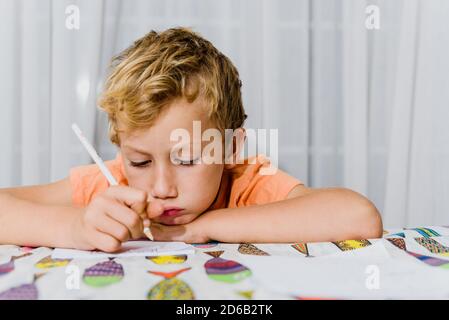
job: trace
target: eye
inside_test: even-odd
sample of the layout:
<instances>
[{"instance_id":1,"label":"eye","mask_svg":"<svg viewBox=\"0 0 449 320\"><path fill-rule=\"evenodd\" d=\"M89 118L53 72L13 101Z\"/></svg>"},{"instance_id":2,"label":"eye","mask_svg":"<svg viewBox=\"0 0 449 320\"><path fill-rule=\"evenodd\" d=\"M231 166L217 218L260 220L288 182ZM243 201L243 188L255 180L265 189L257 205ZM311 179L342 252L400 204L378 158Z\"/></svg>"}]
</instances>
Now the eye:
<instances>
[{"instance_id":1,"label":"eye","mask_svg":"<svg viewBox=\"0 0 449 320\"><path fill-rule=\"evenodd\" d=\"M148 166L149 163L151 163L151 160L146 160L148 161L136 162L130 161L130 166L135 167L144 167Z\"/></svg>"},{"instance_id":2,"label":"eye","mask_svg":"<svg viewBox=\"0 0 449 320\"><path fill-rule=\"evenodd\" d=\"M194 159L187 161L179 160L179 164L183 165L184 166L192 166L199 163L198 162L199 159L197 158L198 159Z\"/></svg>"}]
</instances>

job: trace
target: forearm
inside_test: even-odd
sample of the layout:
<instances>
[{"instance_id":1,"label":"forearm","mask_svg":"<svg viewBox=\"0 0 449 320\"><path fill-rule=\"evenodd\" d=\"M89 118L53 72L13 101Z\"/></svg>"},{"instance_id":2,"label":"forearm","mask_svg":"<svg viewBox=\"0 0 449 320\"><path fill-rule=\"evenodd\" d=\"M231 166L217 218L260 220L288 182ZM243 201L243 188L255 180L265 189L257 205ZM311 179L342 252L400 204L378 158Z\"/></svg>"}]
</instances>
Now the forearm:
<instances>
[{"instance_id":1,"label":"forearm","mask_svg":"<svg viewBox=\"0 0 449 320\"><path fill-rule=\"evenodd\" d=\"M263 205L251 206L242 208L222 209L209 212L205 214L203 226L209 238L224 242L252 242L259 243L264 242L268 243L279 242L307 242L334 241L348 239L375 238L380 237L382 232L382 224L379 214L374 206L367 199L356 193L345 189L325 189L291 199Z\"/></svg>"},{"instance_id":2,"label":"forearm","mask_svg":"<svg viewBox=\"0 0 449 320\"><path fill-rule=\"evenodd\" d=\"M71 232L72 224L76 216L82 213L83 209L61 206L54 206L44 205L25 200L19 199L9 194L2 193L0 196L0 244L8 244L38 246L59 247L73 247Z\"/></svg>"}]
</instances>

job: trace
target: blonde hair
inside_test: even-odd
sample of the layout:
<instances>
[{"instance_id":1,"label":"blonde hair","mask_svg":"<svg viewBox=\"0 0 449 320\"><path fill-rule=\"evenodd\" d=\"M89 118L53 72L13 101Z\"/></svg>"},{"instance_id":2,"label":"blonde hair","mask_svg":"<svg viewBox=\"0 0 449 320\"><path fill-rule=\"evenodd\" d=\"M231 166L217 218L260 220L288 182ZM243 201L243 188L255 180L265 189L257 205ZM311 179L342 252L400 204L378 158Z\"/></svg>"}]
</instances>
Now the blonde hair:
<instances>
[{"instance_id":1,"label":"blonde hair","mask_svg":"<svg viewBox=\"0 0 449 320\"><path fill-rule=\"evenodd\" d=\"M112 71L107 79L104 90L98 102L99 107L108 114L109 122L109 137L114 144L120 145L118 134L117 122L123 123L127 131L151 126L164 108L175 99L185 97L190 103L200 96L204 97L208 107L208 114L220 130L241 128L246 118L241 97L241 81L237 70L230 60L218 50L207 40L187 28L172 28L159 33L151 31L117 56L112 59L111 65Z\"/></svg>"}]
</instances>

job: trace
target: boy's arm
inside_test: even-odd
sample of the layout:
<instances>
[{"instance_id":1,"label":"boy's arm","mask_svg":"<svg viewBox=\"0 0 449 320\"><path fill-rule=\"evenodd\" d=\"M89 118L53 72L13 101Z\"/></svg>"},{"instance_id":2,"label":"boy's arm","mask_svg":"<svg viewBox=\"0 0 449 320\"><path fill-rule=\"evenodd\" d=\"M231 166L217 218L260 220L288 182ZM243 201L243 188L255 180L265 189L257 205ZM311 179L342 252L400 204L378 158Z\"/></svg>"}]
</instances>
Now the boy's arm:
<instances>
[{"instance_id":1,"label":"boy's arm","mask_svg":"<svg viewBox=\"0 0 449 320\"><path fill-rule=\"evenodd\" d=\"M13 188L0 188L0 195L5 193L13 196L16 198L42 204L52 205L71 206L72 204L72 192L69 178L67 178L48 184L28 186L24 186Z\"/></svg>"},{"instance_id":2,"label":"boy's arm","mask_svg":"<svg viewBox=\"0 0 449 320\"><path fill-rule=\"evenodd\" d=\"M71 207L71 190L68 178L57 182L45 185L23 187L4 189L0 189L0 244L31 245L47 246L52 247L56 246L63 247L73 247L71 236L71 232L72 221L85 209L80 209Z\"/></svg>"},{"instance_id":3,"label":"boy's arm","mask_svg":"<svg viewBox=\"0 0 449 320\"><path fill-rule=\"evenodd\" d=\"M268 204L237 208L229 208L216 210L206 213L198 218L198 230L204 230L208 238L224 242L320 242L353 239L380 238L382 234L382 223L379 213L375 207L368 199L353 191L341 188L315 189L310 189L303 186L297 186L289 194L288 199Z\"/></svg>"},{"instance_id":4,"label":"boy's arm","mask_svg":"<svg viewBox=\"0 0 449 320\"><path fill-rule=\"evenodd\" d=\"M111 186L92 200L86 208L76 208L72 206L71 193L71 186L68 180L62 180L53 184L9 189L0 189L0 244L7 244L37 246L74 248L88 250L98 249L109 252L114 252L120 249L123 242L142 237L143 223L139 213L143 212L147 205L147 192L126 186Z\"/></svg>"}]
</instances>

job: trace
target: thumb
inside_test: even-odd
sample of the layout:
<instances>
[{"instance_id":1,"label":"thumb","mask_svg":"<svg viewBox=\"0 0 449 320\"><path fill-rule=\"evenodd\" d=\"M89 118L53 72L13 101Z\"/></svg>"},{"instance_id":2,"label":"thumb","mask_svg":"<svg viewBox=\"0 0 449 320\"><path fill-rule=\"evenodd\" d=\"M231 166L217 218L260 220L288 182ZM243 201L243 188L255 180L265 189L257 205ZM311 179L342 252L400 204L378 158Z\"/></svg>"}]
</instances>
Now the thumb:
<instances>
[{"instance_id":1,"label":"thumb","mask_svg":"<svg viewBox=\"0 0 449 320\"><path fill-rule=\"evenodd\" d=\"M147 217L150 219L154 218L162 214L164 210L163 205L160 203L156 201L152 201L148 203L147 208Z\"/></svg>"}]
</instances>

